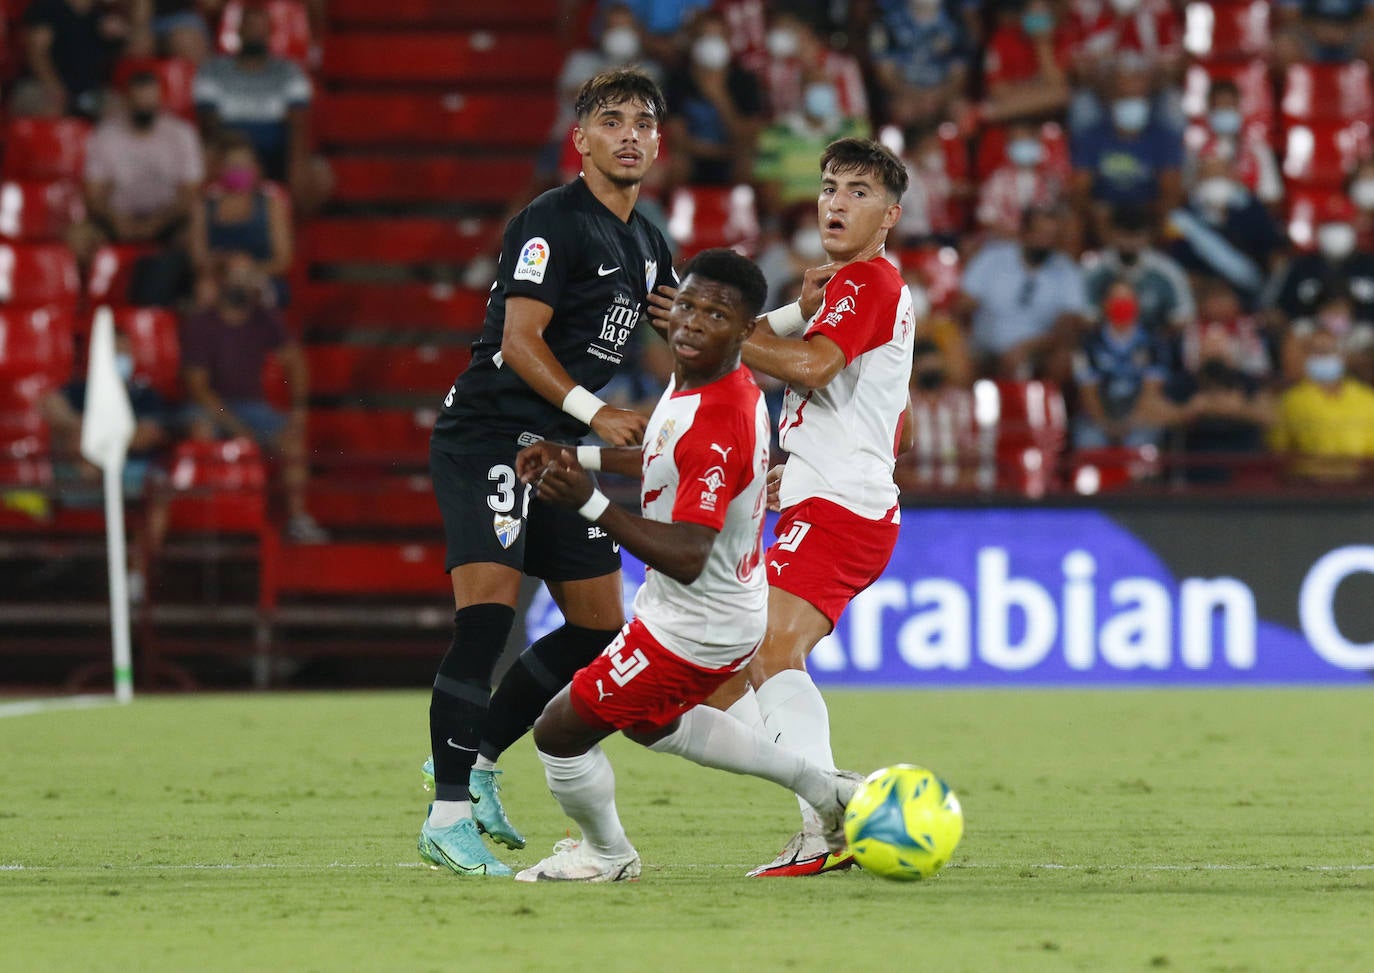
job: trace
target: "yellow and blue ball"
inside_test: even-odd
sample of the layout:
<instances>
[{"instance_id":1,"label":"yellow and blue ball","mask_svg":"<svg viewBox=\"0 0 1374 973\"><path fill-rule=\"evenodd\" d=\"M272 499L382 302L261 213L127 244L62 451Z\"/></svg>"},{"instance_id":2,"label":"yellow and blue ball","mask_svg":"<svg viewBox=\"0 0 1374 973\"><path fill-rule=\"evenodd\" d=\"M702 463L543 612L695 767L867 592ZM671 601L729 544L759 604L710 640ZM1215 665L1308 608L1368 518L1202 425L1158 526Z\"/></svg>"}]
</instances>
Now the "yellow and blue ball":
<instances>
[{"instance_id":1,"label":"yellow and blue ball","mask_svg":"<svg viewBox=\"0 0 1374 973\"><path fill-rule=\"evenodd\" d=\"M964 824L960 802L952 790L930 770L908 764L899 764L871 773L848 802L844 825L848 845L863 870L888 878L911 881L930 877L946 865L962 837Z\"/></svg>"}]
</instances>

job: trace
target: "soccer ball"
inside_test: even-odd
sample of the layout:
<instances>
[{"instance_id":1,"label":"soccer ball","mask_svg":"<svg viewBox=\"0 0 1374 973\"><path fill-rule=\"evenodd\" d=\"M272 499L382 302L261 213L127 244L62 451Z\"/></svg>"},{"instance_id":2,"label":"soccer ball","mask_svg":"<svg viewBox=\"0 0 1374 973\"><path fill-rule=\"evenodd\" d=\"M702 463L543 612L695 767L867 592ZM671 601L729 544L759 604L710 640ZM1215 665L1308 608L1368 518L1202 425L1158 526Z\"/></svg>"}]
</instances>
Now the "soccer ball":
<instances>
[{"instance_id":1,"label":"soccer ball","mask_svg":"<svg viewBox=\"0 0 1374 973\"><path fill-rule=\"evenodd\" d=\"M862 869L884 877L901 880L917 880L934 876L950 859L963 834L963 817L959 800L946 783L929 770L908 764L899 764L871 773L847 804L844 826L848 846Z\"/></svg>"}]
</instances>

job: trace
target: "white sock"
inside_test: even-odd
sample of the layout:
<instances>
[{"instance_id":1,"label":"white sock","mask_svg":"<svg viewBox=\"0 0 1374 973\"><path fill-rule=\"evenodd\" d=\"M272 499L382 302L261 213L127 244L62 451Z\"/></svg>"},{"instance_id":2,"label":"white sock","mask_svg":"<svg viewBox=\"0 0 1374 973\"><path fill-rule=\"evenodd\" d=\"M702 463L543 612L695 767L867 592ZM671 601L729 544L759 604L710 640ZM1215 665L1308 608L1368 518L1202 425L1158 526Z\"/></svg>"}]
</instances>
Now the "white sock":
<instances>
[{"instance_id":1,"label":"white sock","mask_svg":"<svg viewBox=\"0 0 1374 973\"><path fill-rule=\"evenodd\" d=\"M705 706L698 706L681 716L678 729L651 745L652 750L679 755L702 765L739 774L748 774L775 782L813 803L824 802L833 796L831 772L810 762L800 755L775 744L767 737L727 714Z\"/></svg>"},{"instance_id":2,"label":"white sock","mask_svg":"<svg viewBox=\"0 0 1374 973\"><path fill-rule=\"evenodd\" d=\"M474 763L473 769L481 771L494 771L496 768L496 762L487 758L479 754Z\"/></svg>"},{"instance_id":3,"label":"white sock","mask_svg":"<svg viewBox=\"0 0 1374 973\"><path fill-rule=\"evenodd\" d=\"M746 685L745 694L724 711L747 726L760 732L764 731L765 725L756 694L751 686Z\"/></svg>"},{"instance_id":4,"label":"white sock","mask_svg":"<svg viewBox=\"0 0 1374 973\"><path fill-rule=\"evenodd\" d=\"M598 744L582 755L565 758L552 756L539 750L538 755L544 766L547 784L566 815L577 823L587 844L604 857L613 860L622 860L634 857L635 851L628 839L618 816L614 798L615 786L614 772L602 748Z\"/></svg>"},{"instance_id":5,"label":"white sock","mask_svg":"<svg viewBox=\"0 0 1374 973\"><path fill-rule=\"evenodd\" d=\"M435 800L432 805L427 819L430 826L437 828L444 828L452 826L462 819L472 817L470 801L443 801Z\"/></svg>"},{"instance_id":6,"label":"white sock","mask_svg":"<svg viewBox=\"0 0 1374 973\"><path fill-rule=\"evenodd\" d=\"M830 770L835 768L830 742L828 711L822 695L807 672L801 670L785 669L766 680L757 690L757 698L767 735L781 745L802 755L815 764ZM812 807L799 801L804 830L819 831L819 821Z\"/></svg>"}]
</instances>

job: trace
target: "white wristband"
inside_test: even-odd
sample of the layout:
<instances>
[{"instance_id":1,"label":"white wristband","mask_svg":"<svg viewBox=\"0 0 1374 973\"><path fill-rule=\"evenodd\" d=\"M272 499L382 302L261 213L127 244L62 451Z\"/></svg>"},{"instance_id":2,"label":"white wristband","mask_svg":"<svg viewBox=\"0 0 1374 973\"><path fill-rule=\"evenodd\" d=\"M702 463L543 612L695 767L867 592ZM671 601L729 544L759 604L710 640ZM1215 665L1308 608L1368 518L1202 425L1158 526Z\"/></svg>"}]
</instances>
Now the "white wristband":
<instances>
[{"instance_id":1,"label":"white wristband","mask_svg":"<svg viewBox=\"0 0 1374 973\"><path fill-rule=\"evenodd\" d=\"M578 464L586 471L598 471L602 469L601 463L602 453L601 447L584 445L579 445L576 450L576 457Z\"/></svg>"},{"instance_id":2,"label":"white wristband","mask_svg":"<svg viewBox=\"0 0 1374 973\"><path fill-rule=\"evenodd\" d=\"M578 510L578 514L589 521L596 521L603 515L610 505L609 499L598 489L594 489L590 497Z\"/></svg>"},{"instance_id":3,"label":"white wristband","mask_svg":"<svg viewBox=\"0 0 1374 973\"><path fill-rule=\"evenodd\" d=\"M561 410L589 426L594 416L607 404L581 385L577 385L567 393L562 403Z\"/></svg>"},{"instance_id":4,"label":"white wristband","mask_svg":"<svg viewBox=\"0 0 1374 973\"><path fill-rule=\"evenodd\" d=\"M779 336L789 336L804 330L808 321L801 311L799 302L794 302L765 315L772 331Z\"/></svg>"}]
</instances>

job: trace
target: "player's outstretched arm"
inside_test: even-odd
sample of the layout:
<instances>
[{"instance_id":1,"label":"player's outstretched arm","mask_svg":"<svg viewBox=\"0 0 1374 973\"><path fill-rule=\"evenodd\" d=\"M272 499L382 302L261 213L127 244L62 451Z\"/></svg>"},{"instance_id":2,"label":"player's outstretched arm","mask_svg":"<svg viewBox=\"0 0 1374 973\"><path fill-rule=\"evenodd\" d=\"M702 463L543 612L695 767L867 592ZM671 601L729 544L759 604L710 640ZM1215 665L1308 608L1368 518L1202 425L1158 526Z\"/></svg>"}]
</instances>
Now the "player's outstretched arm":
<instances>
[{"instance_id":1,"label":"player's outstretched arm","mask_svg":"<svg viewBox=\"0 0 1374 973\"><path fill-rule=\"evenodd\" d=\"M664 523L647 519L610 502L594 488L590 479L568 450L563 457L548 464L533 477L522 479L533 484L536 498L577 509L648 566L686 585L694 582L704 568L718 531L704 525L678 522Z\"/></svg>"},{"instance_id":2,"label":"player's outstretched arm","mask_svg":"<svg viewBox=\"0 0 1374 973\"><path fill-rule=\"evenodd\" d=\"M844 353L834 341L823 335L814 335L805 340L762 333L757 329L742 348L742 361L748 366L796 387L811 389L823 388L848 365Z\"/></svg>"},{"instance_id":3,"label":"player's outstretched arm","mask_svg":"<svg viewBox=\"0 0 1374 973\"><path fill-rule=\"evenodd\" d=\"M556 358L543 336L552 319L553 307L533 298L511 297L507 301L501 352L503 364L509 367L539 395L559 408L564 409L570 392L580 387ZM647 418L637 413L603 404L592 416L579 416L605 441L616 446L636 445L641 441ZM591 395L584 389L582 395Z\"/></svg>"}]
</instances>

